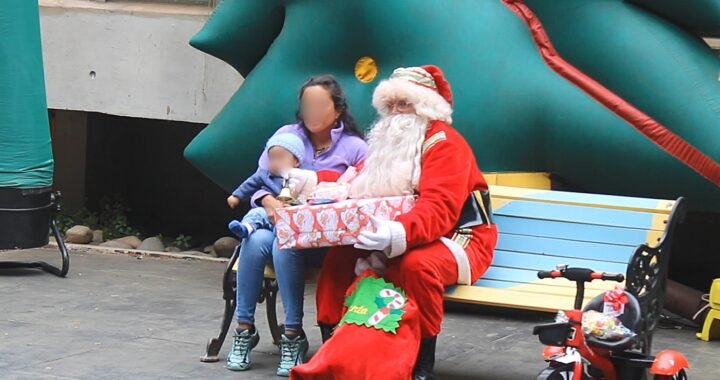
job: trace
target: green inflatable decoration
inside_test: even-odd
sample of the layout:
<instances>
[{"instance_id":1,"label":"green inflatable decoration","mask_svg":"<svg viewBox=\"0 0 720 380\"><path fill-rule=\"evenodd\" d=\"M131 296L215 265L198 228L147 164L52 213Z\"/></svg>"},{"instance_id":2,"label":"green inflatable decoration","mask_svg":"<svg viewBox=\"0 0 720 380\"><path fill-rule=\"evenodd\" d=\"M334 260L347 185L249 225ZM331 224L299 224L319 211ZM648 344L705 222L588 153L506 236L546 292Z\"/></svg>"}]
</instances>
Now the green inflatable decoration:
<instances>
[{"instance_id":1,"label":"green inflatable decoration","mask_svg":"<svg viewBox=\"0 0 720 380\"><path fill-rule=\"evenodd\" d=\"M635 4L663 17L696 34L704 36L711 36L720 37L720 2L713 0L691 0L691 4L688 0L629 0L630 3Z\"/></svg>"},{"instance_id":2,"label":"green inflatable decoration","mask_svg":"<svg viewBox=\"0 0 720 380\"><path fill-rule=\"evenodd\" d=\"M207 128L186 148L185 155L193 164L225 189L231 189L253 170L266 138L282 124L293 121L299 85L310 75L328 73L336 75L350 97L351 109L362 125L369 126L376 115L369 102L374 87L396 67L433 63L442 68L453 87L455 102L454 126L468 138L484 171L549 171L583 191L670 198L686 195L697 210L720 210L720 81L720 61L699 38L655 13L670 8L645 8L619 0L595 0L529 1L525 19L516 13L525 3L517 0L424 0L421 7L413 0L283 0L248 0L221 2L204 28L190 41L193 46L233 65L247 80ZM532 11L537 12L552 41L566 58L607 89L598 93L618 95L630 104L612 109L551 68L540 53L549 51L528 28ZM687 24L699 30L718 31L706 25L720 25L711 11L719 6L720 0L687 3L667 1L669 5L685 3ZM618 116L628 108L646 113L663 128L649 128L647 121ZM377 77L372 77L372 63L377 64Z\"/></svg>"},{"instance_id":3,"label":"green inflatable decoration","mask_svg":"<svg viewBox=\"0 0 720 380\"><path fill-rule=\"evenodd\" d=\"M0 98L0 188L15 188L24 189L48 187L52 185L53 175L53 161L44 83L38 8L37 1L15 0L4 0L0 14Z\"/></svg>"},{"instance_id":4,"label":"green inflatable decoration","mask_svg":"<svg viewBox=\"0 0 720 380\"><path fill-rule=\"evenodd\" d=\"M69 271L69 255L53 215L59 210L59 192L51 193L53 178L53 161L50 131L45 94L40 32L38 2L25 0L4 0L0 5L0 94L0 250L42 247L49 243L48 230L52 230L61 255L62 265L57 267L44 261L21 262L4 260L0 261L0 269L11 268L37 268L64 278Z\"/></svg>"}]
</instances>

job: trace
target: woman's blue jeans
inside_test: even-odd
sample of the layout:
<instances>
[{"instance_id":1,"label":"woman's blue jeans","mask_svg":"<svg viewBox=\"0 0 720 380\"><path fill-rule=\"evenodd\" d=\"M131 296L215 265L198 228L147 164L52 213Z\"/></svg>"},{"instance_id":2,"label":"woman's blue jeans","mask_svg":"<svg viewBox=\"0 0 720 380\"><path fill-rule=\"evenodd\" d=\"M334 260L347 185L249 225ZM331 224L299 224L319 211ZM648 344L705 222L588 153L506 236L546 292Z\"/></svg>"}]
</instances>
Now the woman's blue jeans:
<instances>
[{"instance_id":1,"label":"woman's blue jeans","mask_svg":"<svg viewBox=\"0 0 720 380\"><path fill-rule=\"evenodd\" d=\"M243 241L238 260L236 308L236 318L239 323L254 324L255 320L254 316L257 302L264 276L264 266L272 259L280 294L285 312L285 329L302 330L304 292L305 282L304 270L306 266L320 266L326 249L295 250L278 248L274 232L268 230L260 229L253 232L248 238Z\"/></svg>"}]
</instances>

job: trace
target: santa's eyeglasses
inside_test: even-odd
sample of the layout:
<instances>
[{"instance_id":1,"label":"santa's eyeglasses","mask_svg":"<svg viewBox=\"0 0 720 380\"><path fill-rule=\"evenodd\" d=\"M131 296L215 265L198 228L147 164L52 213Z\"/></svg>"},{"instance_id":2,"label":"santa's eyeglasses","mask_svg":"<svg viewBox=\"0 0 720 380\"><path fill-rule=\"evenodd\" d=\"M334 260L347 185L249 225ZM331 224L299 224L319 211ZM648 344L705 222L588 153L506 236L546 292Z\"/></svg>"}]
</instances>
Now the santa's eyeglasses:
<instances>
[{"instance_id":1,"label":"santa's eyeglasses","mask_svg":"<svg viewBox=\"0 0 720 380\"><path fill-rule=\"evenodd\" d=\"M396 110L401 112L410 110L413 106L414 105L406 100L391 100L386 103L386 108L387 106L388 111L394 111Z\"/></svg>"}]
</instances>

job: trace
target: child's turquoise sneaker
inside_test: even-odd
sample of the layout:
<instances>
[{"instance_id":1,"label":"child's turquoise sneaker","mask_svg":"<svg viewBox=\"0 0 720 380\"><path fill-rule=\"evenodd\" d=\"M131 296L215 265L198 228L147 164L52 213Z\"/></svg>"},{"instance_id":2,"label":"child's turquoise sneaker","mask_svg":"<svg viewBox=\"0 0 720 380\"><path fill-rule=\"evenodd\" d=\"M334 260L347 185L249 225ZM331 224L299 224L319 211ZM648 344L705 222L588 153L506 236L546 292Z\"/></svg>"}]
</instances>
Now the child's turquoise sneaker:
<instances>
[{"instance_id":1,"label":"child's turquoise sneaker","mask_svg":"<svg viewBox=\"0 0 720 380\"><path fill-rule=\"evenodd\" d=\"M304 334L293 336L295 337L289 337L283 334L281 337L280 348L280 352L281 360L277 370L277 376L289 377L291 369L295 366L303 363L309 348L308 340Z\"/></svg>"},{"instance_id":2,"label":"child's turquoise sneaker","mask_svg":"<svg viewBox=\"0 0 720 380\"><path fill-rule=\"evenodd\" d=\"M252 349L256 347L259 341L259 334L256 328L253 328L252 331L248 330L236 331L233 337L233 343L230 352L227 357L226 368L235 371L242 371L250 369L252 363L250 354Z\"/></svg>"}]
</instances>

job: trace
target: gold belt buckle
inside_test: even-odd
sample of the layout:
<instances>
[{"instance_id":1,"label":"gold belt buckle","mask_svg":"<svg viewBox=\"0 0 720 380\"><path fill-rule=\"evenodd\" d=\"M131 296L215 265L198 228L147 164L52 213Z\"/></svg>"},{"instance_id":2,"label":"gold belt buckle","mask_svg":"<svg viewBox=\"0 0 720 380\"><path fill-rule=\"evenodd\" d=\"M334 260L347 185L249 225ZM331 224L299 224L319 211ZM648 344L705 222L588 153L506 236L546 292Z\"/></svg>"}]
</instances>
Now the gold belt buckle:
<instances>
[{"instance_id":1,"label":"gold belt buckle","mask_svg":"<svg viewBox=\"0 0 720 380\"><path fill-rule=\"evenodd\" d=\"M468 228L460 228L455 231L451 240L452 240L462 247L464 250L468 246L472 238L472 229Z\"/></svg>"}]
</instances>

